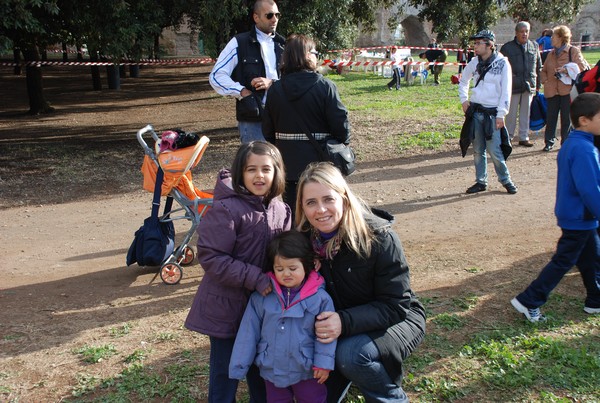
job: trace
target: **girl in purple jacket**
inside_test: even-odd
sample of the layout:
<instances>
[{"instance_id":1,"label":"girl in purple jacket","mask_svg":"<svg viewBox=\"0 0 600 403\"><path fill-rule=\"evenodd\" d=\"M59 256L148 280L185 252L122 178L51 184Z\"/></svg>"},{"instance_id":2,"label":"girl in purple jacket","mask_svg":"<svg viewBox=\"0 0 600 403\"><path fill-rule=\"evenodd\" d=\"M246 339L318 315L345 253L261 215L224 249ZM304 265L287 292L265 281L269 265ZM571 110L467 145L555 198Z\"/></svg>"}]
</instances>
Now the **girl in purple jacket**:
<instances>
[{"instance_id":1,"label":"girl in purple jacket","mask_svg":"<svg viewBox=\"0 0 600 403\"><path fill-rule=\"evenodd\" d=\"M279 233L291 229L291 209L280 199L285 187L285 174L281 156L277 148L268 143L256 141L240 146L230 170L222 170L219 174L214 192L213 205L198 226L198 259L205 272L185 323L186 328L209 336L210 348L209 403L234 403L239 380L229 379L228 371L230 359L236 335L250 295L254 290L265 296L273 290L270 280L264 270L267 247L272 238ZM246 378L250 395L250 402L257 403L266 401L264 384L257 369L254 365L249 371Z\"/></svg>"}]
</instances>

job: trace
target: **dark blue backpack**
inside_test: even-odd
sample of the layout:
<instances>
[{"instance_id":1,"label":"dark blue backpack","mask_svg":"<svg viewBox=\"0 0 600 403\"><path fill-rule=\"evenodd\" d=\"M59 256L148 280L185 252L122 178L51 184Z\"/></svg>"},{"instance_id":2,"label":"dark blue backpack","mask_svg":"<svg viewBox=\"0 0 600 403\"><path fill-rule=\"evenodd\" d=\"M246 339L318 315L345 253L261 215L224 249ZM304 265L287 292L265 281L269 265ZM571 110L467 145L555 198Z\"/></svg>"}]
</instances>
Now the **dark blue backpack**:
<instances>
[{"instance_id":1,"label":"dark blue backpack","mask_svg":"<svg viewBox=\"0 0 600 403\"><path fill-rule=\"evenodd\" d=\"M127 266L137 262L141 266L160 266L174 252L174 241L175 233L174 226L172 221L160 221L158 214L160 202L161 191L164 173L160 165L157 171L157 175L155 185L151 216L145 219L143 225L135 232L134 239L128 251L126 261ZM171 210L173 200L172 197L167 197L164 210L164 215L167 215Z\"/></svg>"},{"instance_id":2,"label":"dark blue backpack","mask_svg":"<svg viewBox=\"0 0 600 403\"><path fill-rule=\"evenodd\" d=\"M547 104L546 99L543 93L536 92L536 95L533 97L530 109L530 130L534 131L538 131L542 129L546 123L547 109Z\"/></svg>"}]
</instances>

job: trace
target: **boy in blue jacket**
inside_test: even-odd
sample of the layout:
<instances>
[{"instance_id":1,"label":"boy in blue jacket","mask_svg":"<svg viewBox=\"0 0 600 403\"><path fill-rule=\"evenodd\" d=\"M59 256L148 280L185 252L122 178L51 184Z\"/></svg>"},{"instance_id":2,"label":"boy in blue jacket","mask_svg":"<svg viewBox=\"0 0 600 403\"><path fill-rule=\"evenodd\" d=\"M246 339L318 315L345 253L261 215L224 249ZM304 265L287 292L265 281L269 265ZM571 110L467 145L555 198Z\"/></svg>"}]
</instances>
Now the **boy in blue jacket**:
<instances>
[{"instance_id":1,"label":"boy in blue jacket","mask_svg":"<svg viewBox=\"0 0 600 403\"><path fill-rule=\"evenodd\" d=\"M536 279L521 293L510 301L514 308L532 322L546 321L539 308L546 302L550 292L555 288L563 277L575 264L579 268L587 293L584 310L587 314L600 314L600 239L597 231L600 215L600 170L598 149L594 146L594 136L600 136L600 93L583 93L576 97L571 104L570 111L571 122L575 129L571 133L559 151L557 160L558 166L555 212L558 224L562 231L555 254Z\"/></svg>"}]
</instances>

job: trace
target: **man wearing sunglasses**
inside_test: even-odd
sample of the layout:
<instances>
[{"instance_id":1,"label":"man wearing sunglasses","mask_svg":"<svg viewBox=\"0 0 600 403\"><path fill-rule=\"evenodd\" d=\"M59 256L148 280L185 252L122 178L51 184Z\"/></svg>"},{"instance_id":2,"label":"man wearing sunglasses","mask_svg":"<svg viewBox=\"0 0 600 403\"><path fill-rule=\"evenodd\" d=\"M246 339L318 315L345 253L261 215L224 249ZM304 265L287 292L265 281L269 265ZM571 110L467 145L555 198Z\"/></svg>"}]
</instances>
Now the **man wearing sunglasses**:
<instances>
[{"instance_id":1,"label":"man wearing sunglasses","mask_svg":"<svg viewBox=\"0 0 600 403\"><path fill-rule=\"evenodd\" d=\"M210 74L209 81L211 85L219 95L236 97L236 116L242 144L257 140L264 140L261 124L262 112L266 99L267 91L273 82L279 78L279 64L286 38L276 33L276 30L280 15L277 5L273 0L259 0L254 3L253 11L254 29L237 35L232 38L220 54L217 61Z\"/></svg>"}]
</instances>

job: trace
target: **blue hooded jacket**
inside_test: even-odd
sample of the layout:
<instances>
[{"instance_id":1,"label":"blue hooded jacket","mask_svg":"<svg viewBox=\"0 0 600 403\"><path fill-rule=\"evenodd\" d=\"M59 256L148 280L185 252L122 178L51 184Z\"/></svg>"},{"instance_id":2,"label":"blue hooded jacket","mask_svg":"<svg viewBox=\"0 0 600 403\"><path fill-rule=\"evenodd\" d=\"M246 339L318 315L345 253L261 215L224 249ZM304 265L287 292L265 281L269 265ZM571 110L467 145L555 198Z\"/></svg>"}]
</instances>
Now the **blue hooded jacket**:
<instances>
[{"instance_id":1,"label":"blue hooded jacket","mask_svg":"<svg viewBox=\"0 0 600 403\"><path fill-rule=\"evenodd\" d=\"M286 309L281 288L270 272L274 291L264 297L256 292L251 295L238 332L231 357L229 375L233 379L244 379L250 366L254 362L260 370L261 376L280 388L287 387L301 381L313 378L313 367L334 370L336 341L326 344L317 341L314 331L316 316L325 311L335 312L332 300L325 290L323 277L315 271L311 271L303 287Z\"/></svg>"}]
</instances>

